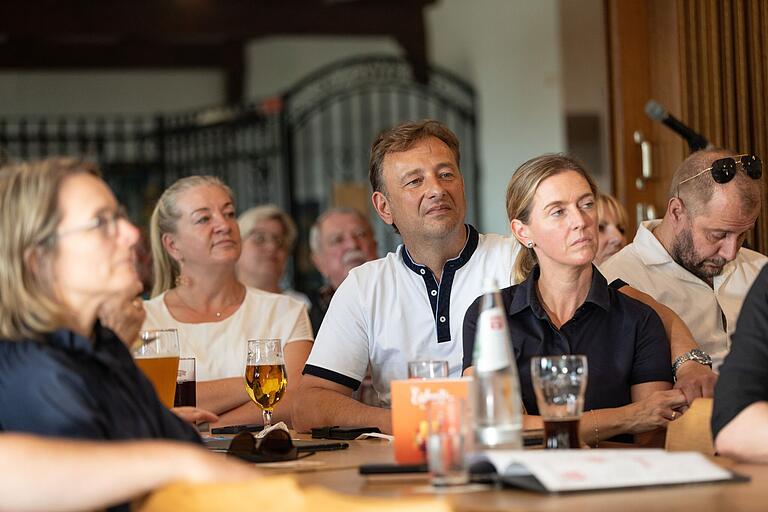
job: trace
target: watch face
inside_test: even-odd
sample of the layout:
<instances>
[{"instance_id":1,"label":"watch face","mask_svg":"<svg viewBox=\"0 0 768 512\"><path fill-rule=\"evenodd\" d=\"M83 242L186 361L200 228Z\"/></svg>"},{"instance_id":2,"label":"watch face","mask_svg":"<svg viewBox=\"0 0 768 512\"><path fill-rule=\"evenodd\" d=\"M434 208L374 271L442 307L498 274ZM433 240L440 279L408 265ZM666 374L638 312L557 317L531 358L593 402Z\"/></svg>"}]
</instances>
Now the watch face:
<instances>
[{"instance_id":1,"label":"watch face","mask_svg":"<svg viewBox=\"0 0 768 512\"><path fill-rule=\"evenodd\" d=\"M711 364L711 357L705 352L699 349L692 349L690 353L693 359L704 364Z\"/></svg>"}]
</instances>

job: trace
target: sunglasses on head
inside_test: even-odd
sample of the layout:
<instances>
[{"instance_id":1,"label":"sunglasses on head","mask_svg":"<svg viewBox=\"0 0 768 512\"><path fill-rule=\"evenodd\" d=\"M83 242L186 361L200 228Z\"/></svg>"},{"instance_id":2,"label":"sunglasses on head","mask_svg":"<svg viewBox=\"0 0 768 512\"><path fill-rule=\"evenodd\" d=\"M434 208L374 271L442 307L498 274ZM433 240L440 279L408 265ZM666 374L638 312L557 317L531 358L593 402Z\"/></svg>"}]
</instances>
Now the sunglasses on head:
<instances>
[{"instance_id":1,"label":"sunglasses on head","mask_svg":"<svg viewBox=\"0 0 768 512\"><path fill-rule=\"evenodd\" d=\"M716 183L722 184L727 183L733 179L737 172L739 165L749 177L755 180L760 179L762 175L762 167L761 160L754 155L743 154L732 157L722 158L714 161L711 166L684 180L679 183L678 187L683 184L709 171L710 171L713 179Z\"/></svg>"}]
</instances>

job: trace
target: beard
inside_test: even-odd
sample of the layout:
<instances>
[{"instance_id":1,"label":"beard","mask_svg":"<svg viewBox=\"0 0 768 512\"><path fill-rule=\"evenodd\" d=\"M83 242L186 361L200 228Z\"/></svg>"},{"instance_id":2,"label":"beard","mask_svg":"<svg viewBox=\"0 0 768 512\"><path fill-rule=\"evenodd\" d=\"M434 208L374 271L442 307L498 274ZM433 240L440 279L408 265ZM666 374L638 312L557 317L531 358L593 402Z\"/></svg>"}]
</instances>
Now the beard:
<instances>
[{"instance_id":1,"label":"beard","mask_svg":"<svg viewBox=\"0 0 768 512\"><path fill-rule=\"evenodd\" d=\"M694 245L692 233L692 229L690 227L680 233L673 242L671 250L671 255L674 261L697 277L707 282L711 281L713 277L721 274L727 261L723 258L701 258L697 252Z\"/></svg>"}]
</instances>

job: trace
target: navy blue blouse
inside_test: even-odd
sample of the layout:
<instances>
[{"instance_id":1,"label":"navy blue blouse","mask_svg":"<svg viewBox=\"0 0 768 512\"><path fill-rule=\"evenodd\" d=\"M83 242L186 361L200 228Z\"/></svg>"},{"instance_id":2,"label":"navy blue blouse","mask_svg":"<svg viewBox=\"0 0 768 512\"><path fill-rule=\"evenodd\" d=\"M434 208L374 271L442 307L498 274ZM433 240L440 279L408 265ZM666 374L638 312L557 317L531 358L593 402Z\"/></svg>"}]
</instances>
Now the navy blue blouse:
<instances>
[{"instance_id":1,"label":"navy blue blouse","mask_svg":"<svg viewBox=\"0 0 768 512\"><path fill-rule=\"evenodd\" d=\"M588 360L588 382L585 397L585 410L619 407L631 403L631 387L637 384L656 381L672 382L670 347L662 322L653 309L608 285L606 280L594 266L591 286L585 301L576 311L573 317L558 329L551 323L538 298L536 288L540 269L536 266L526 280L520 284L506 288L501 291L520 378L522 398L528 414L539 414L532 383L530 361L535 356L570 354L586 355ZM463 331L463 369L471 367L480 302L479 298L470 307L465 316Z\"/></svg>"},{"instance_id":2,"label":"navy blue blouse","mask_svg":"<svg viewBox=\"0 0 768 512\"><path fill-rule=\"evenodd\" d=\"M0 340L0 431L13 431L60 437L117 440L160 438L189 441L200 443L200 439L195 429L180 419L160 403L152 385L134 363L129 351L112 331L97 325L93 341L63 328L45 336L43 341L24 340L18 341Z\"/></svg>"}]
</instances>

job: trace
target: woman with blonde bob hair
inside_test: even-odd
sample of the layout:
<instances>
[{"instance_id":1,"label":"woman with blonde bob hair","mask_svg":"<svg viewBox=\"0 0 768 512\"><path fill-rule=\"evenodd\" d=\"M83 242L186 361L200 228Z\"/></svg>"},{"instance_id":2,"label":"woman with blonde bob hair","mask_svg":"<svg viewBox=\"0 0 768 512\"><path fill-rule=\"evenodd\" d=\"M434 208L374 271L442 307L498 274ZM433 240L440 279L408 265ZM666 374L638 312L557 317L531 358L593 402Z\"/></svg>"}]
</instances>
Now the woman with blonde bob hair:
<instances>
[{"instance_id":1,"label":"woman with blonde bob hair","mask_svg":"<svg viewBox=\"0 0 768 512\"><path fill-rule=\"evenodd\" d=\"M0 169L0 362L0 429L59 436L100 439L166 438L200 442L196 431L161 405L151 385L134 364L130 353L122 341L98 320L105 306L119 296L134 296L141 289L131 255L138 233L93 165L69 158L53 158L39 162L9 165Z\"/></svg>"},{"instance_id":2,"label":"woman with blonde bob hair","mask_svg":"<svg viewBox=\"0 0 768 512\"><path fill-rule=\"evenodd\" d=\"M661 320L649 306L627 296L608 284L592 263L597 247L596 187L584 168L574 159L561 155L543 155L522 164L512 176L507 191L507 210L512 233L522 246L514 271L518 284L501 290L520 376L523 400L529 425L541 426L531 379L530 360L537 355L582 354L588 357L589 373L584 406L587 411L580 422L580 439L594 446L606 439L632 441L645 444L658 442L655 433L678 415L677 409L687 404L683 392L672 389L669 345ZM477 300L466 313L464 328L464 368L471 368L479 304Z\"/></svg>"},{"instance_id":3,"label":"woman with blonde bob hair","mask_svg":"<svg viewBox=\"0 0 768 512\"><path fill-rule=\"evenodd\" d=\"M177 181L164 191L153 212L150 233L154 267L153 298L145 303L147 314L145 329L174 328L178 330L181 356L196 358L197 398L199 406L220 415L219 424L257 423L261 421L261 413L247 395L243 379L247 356L247 341L251 339L276 338L281 339L288 379L287 391L274 410L275 420L290 421L290 406L294 389L298 386L304 364L312 347L313 336L306 307L295 299L245 286L237 279L236 264L241 254L241 240L232 192L221 180L212 176L188 176Z\"/></svg>"},{"instance_id":4,"label":"woman with blonde bob hair","mask_svg":"<svg viewBox=\"0 0 768 512\"><path fill-rule=\"evenodd\" d=\"M627 225L627 214L624 208L613 196L606 194L599 194L597 198L598 233L598 248L594 262L598 266L627 245L627 242L625 234Z\"/></svg>"}]
</instances>

